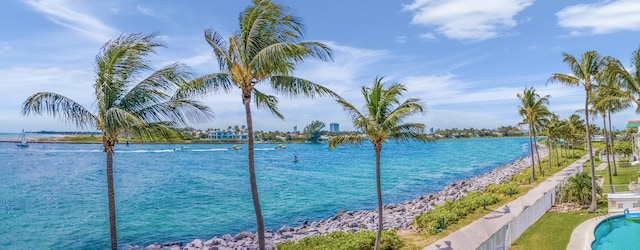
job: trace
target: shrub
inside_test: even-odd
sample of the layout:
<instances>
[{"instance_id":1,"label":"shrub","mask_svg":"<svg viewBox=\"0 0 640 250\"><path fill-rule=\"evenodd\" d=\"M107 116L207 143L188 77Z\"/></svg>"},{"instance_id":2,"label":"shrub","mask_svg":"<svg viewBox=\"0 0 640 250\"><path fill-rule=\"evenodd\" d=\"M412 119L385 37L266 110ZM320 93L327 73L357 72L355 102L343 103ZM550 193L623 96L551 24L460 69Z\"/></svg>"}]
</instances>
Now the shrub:
<instances>
[{"instance_id":1,"label":"shrub","mask_svg":"<svg viewBox=\"0 0 640 250\"><path fill-rule=\"evenodd\" d=\"M563 202L576 202L582 205L586 205L590 204L591 200L591 190L592 184L590 175L586 172L580 172L575 176L567 178L567 182L563 188L562 186L561 193L562 195L560 200ZM602 188L597 185L596 190L598 196L602 196Z\"/></svg>"},{"instance_id":2,"label":"shrub","mask_svg":"<svg viewBox=\"0 0 640 250\"><path fill-rule=\"evenodd\" d=\"M414 220L418 227L426 229L429 234L434 234L446 228L446 225L453 224L484 205L491 205L499 202L499 198L493 194L486 194L484 195L479 192L471 192L464 197L454 201L445 201L445 203L436 207L432 210L415 217ZM442 225L442 221L444 218L445 226Z\"/></svg>"},{"instance_id":3,"label":"shrub","mask_svg":"<svg viewBox=\"0 0 640 250\"><path fill-rule=\"evenodd\" d=\"M280 250L319 250L324 249L349 250L354 249L363 250L374 249L376 236L377 232L373 231L361 231L356 233L344 232L336 232L325 235L307 237L295 242L286 242L278 244L276 248ZM391 250L400 249L403 245L396 231L394 230L384 230L382 236L380 249Z\"/></svg>"},{"instance_id":4,"label":"shrub","mask_svg":"<svg viewBox=\"0 0 640 250\"><path fill-rule=\"evenodd\" d=\"M507 196L511 194L515 194L519 193L519 188L517 184L513 183L508 183L506 184L492 184L488 185L485 189L485 193L500 194Z\"/></svg>"}]
</instances>

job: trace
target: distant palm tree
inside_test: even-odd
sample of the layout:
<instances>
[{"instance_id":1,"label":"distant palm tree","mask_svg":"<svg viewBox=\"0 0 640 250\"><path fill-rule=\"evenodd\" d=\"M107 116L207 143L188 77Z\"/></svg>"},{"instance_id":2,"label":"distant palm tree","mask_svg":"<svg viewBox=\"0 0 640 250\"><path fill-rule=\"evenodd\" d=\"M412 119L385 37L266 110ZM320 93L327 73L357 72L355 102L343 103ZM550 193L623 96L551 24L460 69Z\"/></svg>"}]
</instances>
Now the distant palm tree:
<instances>
[{"instance_id":1,"label":"distant palm tree","mask_svg":"<svg viewBox=\"0 0 640 250\"><path fill-rule=\"evenodd\" d=\"M548 119L544 119L541 129L540 134L547 137L547 142L549 146L549 152L548 156L549 164L549 170L551 170L552 159L552 155L551 150L555 150L555 155L556 167L559 167L559 163L558 146L559 140L562 135L561 125L562 125L557 114L551 113Z\"/></svg>"},{"instance_id":2,"label":"distant palm tree","mask_svg":"<svg viewBox=\"0 0 640 250\"><path fill-rule=\"evenodd\" d=\"M360 143L366 140L370 141L373 145L376 157L376 181L378 204L378 230L375 245L375 249L379 249L383 225L383 211L382 196L380 176L380 158L383 145L387 140L393 140L406 141L411 140L428 141L429 139L424 132L425 125L418 123L403 123L406 118L416 113L424 113L424 108L418 98L410 98L401 103L399 99L406 90L405 86L399 83L393 83L388 88L384 88L383 77L377 77L374 81L373 86L369 88L363 86L361 91L365 100L364 108L363 112L358 111L353 105L344 100L337 100L349 114L353 121L354 127L368 137L363 137L356 135L346 135L329 138L329 148L333 149L339 145L355 143Z\"/></svg>"},{"instance_id":3,"label":"distant palm tree","mask_svg":"<svg viewBox=\"0 0 640 250\"><path fill-rule=\"evenodd\" d=\"M572 158L575 153L575 148L578 144L577 140L585 137L581 134L586 130L585 127L585 121L581 119L581 117L577 114L571 114L567 121L568 123L568 128L571 136L570 137L572 141Z\"/></svg>"},{"instance_id":4,"label":"distant palm tree","mask_svg":"<svg viewBox=\"0 0 640 250\"><path fill-rule=\"evenodd\" d=\"M114 147L118 140L118 136L127 133L143 139L155 139L166 138L175 135L172 125L186 125L190 121L204 121L213 116L211 110L197 102L189 99L189 85L185 83L191 80L186 67L180 64L173 64L151 73L148 77L141 79L137 77L152 69L145 58L163 46L156 41L156 34L146 35L137 34L123 35L106 43L96 58L96 77L94 85L97 111L93 112L74 101L62 95L48 92L40 92L31 96L23 103L22 114L46 114L56 116L81 128L92 127L102 132L102 140L106 161L111 248L117 249L115 197L113 178L113 159Z\"/></svg>"},{"instance_id":5,"label":"distant palm tree","mask_svg":"<svg viewBox=\"0 0 640 250\"><path fill-rule=\"evenodd\" d=\"M570 69L572 74L556 73L552 74L548 81L553 83L557 82L569 86L583 86L585 93L585 101L584 106L586 127L586 140L590 162L592 183L591 187L592 195L591 204L588 211L591 212L595 212L597 205L597 198L594 162L589 121L589 99L592 94L593 89L596 85L595 80L601 72L604 66L603 61L604 61L596 51L588 51L583 53L580 62L574 56L567 53L563 53L563 62L567 63Z\"/></svg>"},{"instance_id":6,"label":"distant palm tree","mask_svg":"<svg viewBox=\"0 0 640 250\"><path fill-rule=\"evenodd\" d=\"M268 0L252 0L253 5L247 7L240 15L240 30L236 32L225 41L220 32L209 29L204 31L205 39L212 48L221 72L208 75L208 81L202 81L203 85L198 86L201 94L212 92L229 92L234 88L239 89L245 110L247 131L248 167L250 186L256 218L259 249L265 249L263 216L261 210L255 172L254 155L254 132L251 108L251 102L254 101L258 108L265 108L277 117L284 119L277 107L278 101L277 97L258 90L258 86L266 85L273 93L293 97L307 97L312 98L326 95L338 98L340 97L329 89L305 79L294 77L290 75L298 63L302 63L308 59L331 60L331 51L326 45L319 42L307 41L302 41L304 33L299 18L287 13L287 9Z\"/></svg>"},{"instance_id":7,"label":"distant palm tree","mask_svg":"<svg viewBox=\"0 0 640 250\"><path fill-rule=\"evenodd\" d=\"M537 93L533 87L529 88L525 87L522 93L518 93L517 96L520 100L521 104L518 108L518 112L524 119L522 123L529 125L529 134L531 154L532 164L532 180L535 180L535 167L534 150L536 146L533 141L536 137L536 127L541 124L542 120L550 114L547 105L548 105L550 96L548 95L542 97ZM542 168L540 159L538 155L539 169L542 175Z\"/></svg>"}]
</instances>

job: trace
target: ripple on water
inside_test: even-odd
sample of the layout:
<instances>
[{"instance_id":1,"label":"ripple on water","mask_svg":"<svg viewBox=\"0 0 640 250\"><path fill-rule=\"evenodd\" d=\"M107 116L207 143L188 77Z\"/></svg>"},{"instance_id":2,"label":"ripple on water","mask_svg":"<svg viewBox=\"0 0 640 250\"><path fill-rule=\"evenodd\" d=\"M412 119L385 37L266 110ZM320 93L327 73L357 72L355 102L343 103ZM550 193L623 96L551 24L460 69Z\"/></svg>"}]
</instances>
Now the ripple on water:
<instances>
[{"instance_id":1,"label":"ripple on water","mask_svg":"<svg viewBox=\"0 0 640 250\"><path fill-rule=\"evenodd\" d=\"M228 233L232 234L247 230L256 230L248 181L246 147L239 151L227 150L233 145L191 145L187 148L180 145L142 145L132 144L128 147L118 144L114 157L114 177L116 196L119 241L123 247L129 244L145 245L155 242L190 241L196 238L206 239ZM109 244L109 232L105 178L104 155L99 144L36 144L25 150L18 150L13 143L0 143L0 157L4 160L0 172L4 182L0 184L0 235L6 238L4 247L12 249L67 249L106 248ZM373 209L376 205L375 184L375 155L370 144L340 147L330 152L325 144L288 144L285 150L273 150L274 145L256 145L256 169L266 228L275 230L284 225L296 226L304 220L326 219L341 210ZM382 153L382 181L385 203L400 202L440 190L447 184L485 172L525 155L527 138L438 141L434 143L386 143ZM294 155L298 157L299 163L292 162Z\"/></svg>"}]
</instances>

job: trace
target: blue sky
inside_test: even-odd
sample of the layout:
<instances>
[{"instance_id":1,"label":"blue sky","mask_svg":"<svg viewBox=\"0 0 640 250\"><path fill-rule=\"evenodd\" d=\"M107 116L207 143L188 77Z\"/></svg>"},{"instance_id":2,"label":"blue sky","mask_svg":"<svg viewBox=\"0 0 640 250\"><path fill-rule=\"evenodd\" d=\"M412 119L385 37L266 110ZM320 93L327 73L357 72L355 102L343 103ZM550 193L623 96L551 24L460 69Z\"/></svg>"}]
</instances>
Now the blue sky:
<instances>
[{"instance_id":1,"label":"blue sky","mask_svg":"<svg viewBox=\"0 0 640 250\"><path fill-rule=\"evenodd\" d=\"M600 54L616 57L626 65L630 64L631 53L640 47L640 0L555 1L513 0L410 0L392 1L338 0L308 1L280 0L281 4L289 7L303 20L308 40L321 41L333 49L335 59L331 62L310 61L299 66L294 75L325 85L338 93L358 107L362 105L360 87L371 84L376 76L385 76L389 82L403 82L409 90L405 97L419 97L426 103L427 113L411 119L435 128L494 128L504 125L517 125L522 119L517 112L518 100L516 96L526 86L534 86L539 94L550 95L550 109L563 119L583 107L584 89L545 83L552 73L568 73L568 67L562 63L562 51L577 56L588 50L597 50ZM208 28L222 32L227 37L238 29L238 14L252 2L248 0L218 1L123 0L103 1L59 0L7 0L0 11L0 132L51 130L75 131L75 127L48 116L20 116L21 103L31 94L42 91L56 92L75 100L89 108L93 108L94 57L106 41L123 33L139 32L146 33L158 32L167 48L161 49L151 62L158 67L176 62L188 64L198 75L218 72L217 63L203 37L203 31ZM348 117L335 102L327 98L309 100L281 97L279 106L286 119L281 121L262 109L254 112L255 130L291 131L296 124L299 130L314 120L339 123L342 130L352 130ZM204 124L193 124L197 128L224 128L245 123L239 91L228 94L213 95L200 99L214 110L216 119ZM613 116L615 128L623 128L627 120L639 118L632 109Z\"/></svg>"}]
</instances>

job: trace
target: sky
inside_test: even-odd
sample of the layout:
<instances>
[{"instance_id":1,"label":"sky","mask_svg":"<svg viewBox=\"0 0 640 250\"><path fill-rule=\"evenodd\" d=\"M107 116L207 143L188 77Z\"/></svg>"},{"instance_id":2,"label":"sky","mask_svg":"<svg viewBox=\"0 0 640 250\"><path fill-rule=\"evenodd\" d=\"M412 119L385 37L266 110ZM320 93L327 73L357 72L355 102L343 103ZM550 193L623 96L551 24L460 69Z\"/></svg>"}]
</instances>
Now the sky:
<instances>
[{"instance_id":1,"label":"sky","mask_svg":"<svg viewBox=\"0 0 640 250\"><path fill-rule=\"evenodd\" d=\"M363 105L361 86L370 86L376 77L382 76L387 83L402 82L407 88L404 98L420 98L426 108L425 114L411 117L408 121L424 123L429 128L496 128L500 126L517 126L522 120L517 111L519 103L517 96L526 87L535 87L537 94L550 96L549 109L564 119L584 106L584 89L546 82L552 73L570 73L567 65L562 62L562 52L578 57L587 50L595 50L604 56L613 56L629 67L632 52L640 47L640 0L551 1L517 0L400 0L393 1L345 0L302 1L278 0L279 4L286 6L303 21L307 41L318 41L326 44L333 50L333 60L325 62L312 60L299 65L292 74L328 87L359 108ZM64 95L95 111L93 90L95 57L103 43L122 34L138 32L145 34L156 32L165 46L149 60L157 68L177 62L188 64L197 76L220 71L203 34L205 29L217 30L226 38L239 29L238 14L251 4L250 0L217 1L203 0L178 1L166 0L142 1L136 0L89 1L77 0L6 0L0 11L0 132L39 131L79 131L72 125L51 116L21 116L21 104L32 94L45 91ZM293 99L280 96L279 109L286 118L282 121L265 110L254 109L254 129L269 131L293 131L294 126L301 130L314 120L330 123L339 123L341 131L354 130L349 117L335 101L329 98ZM206 123L192 124L193 128L206 129L242 125L246 122L239 90L226 94L212 94L199 100L213 109L216 118ZM623 129L628 120L640 119L633 108L613 115L613 127ZM592 121L601 127L602 119ZM264 85L258 89L268 91Z\"/></svg>"}]
</instances>

